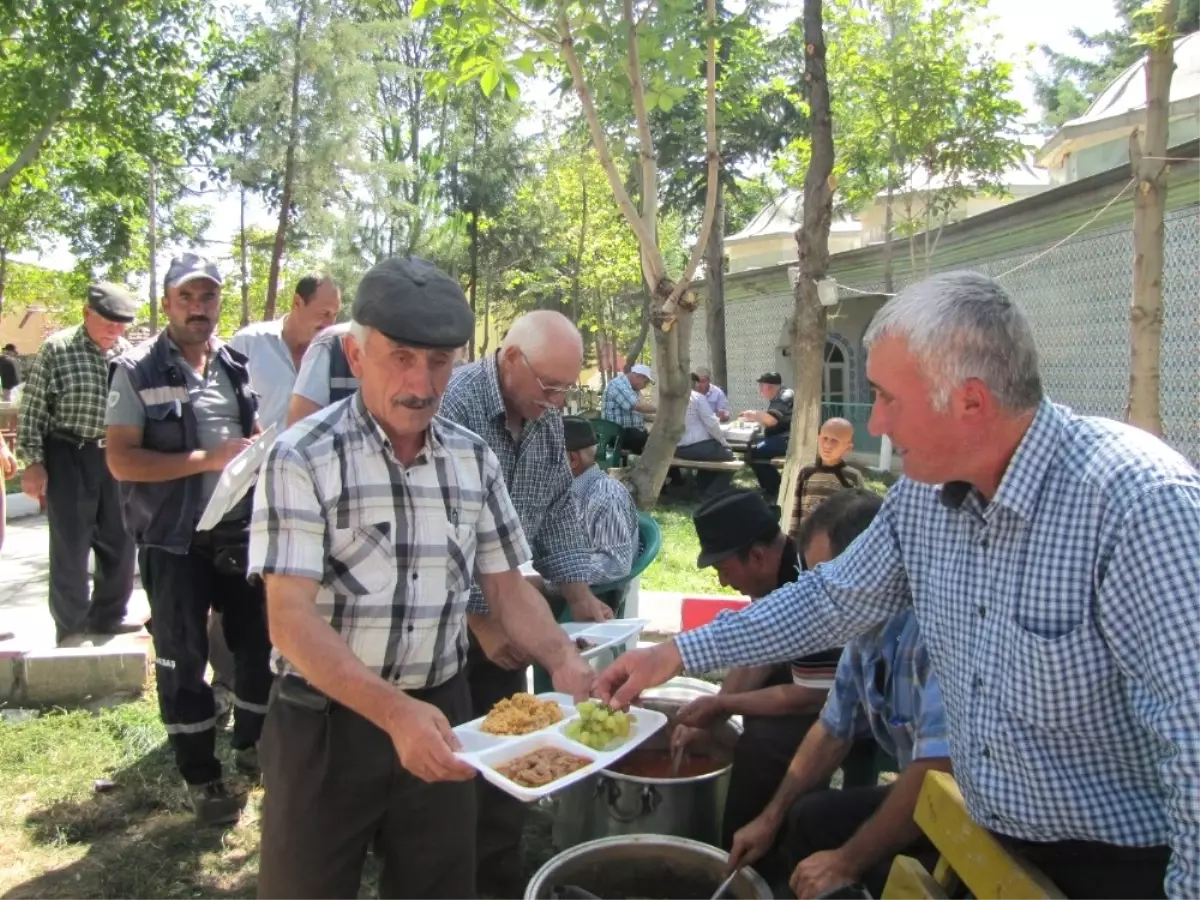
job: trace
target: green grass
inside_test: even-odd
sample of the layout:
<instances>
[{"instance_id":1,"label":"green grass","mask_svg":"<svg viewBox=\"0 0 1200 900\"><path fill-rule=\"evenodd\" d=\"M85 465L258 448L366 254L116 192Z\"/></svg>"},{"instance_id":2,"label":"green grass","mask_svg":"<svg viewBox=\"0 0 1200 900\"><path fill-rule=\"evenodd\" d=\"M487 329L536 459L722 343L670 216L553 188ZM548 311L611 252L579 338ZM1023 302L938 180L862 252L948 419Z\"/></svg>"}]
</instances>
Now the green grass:
<instances>
[{"instance_id":1,"label":"green grass","mask_svg":"<svg viewBox=\"0 0 1200 900\"><path fill-rule=\"evenodd\" d=\"M699 550L699 544L691 519L692 512L699 504L699 500L683 501L664 496L652 513L662 532L662 547L657 558L641 576L641 588L645 590L690 593L704 595L723 594L736 595L736 591L721 587L714 569L696 569L696 560ZM872 473L872 479L867 482L868 488L882 495L894 481L893 477ZM739 487L754 487L756 483L751 473L739 472L735 484Z\"/></svg>"}]
</instances>

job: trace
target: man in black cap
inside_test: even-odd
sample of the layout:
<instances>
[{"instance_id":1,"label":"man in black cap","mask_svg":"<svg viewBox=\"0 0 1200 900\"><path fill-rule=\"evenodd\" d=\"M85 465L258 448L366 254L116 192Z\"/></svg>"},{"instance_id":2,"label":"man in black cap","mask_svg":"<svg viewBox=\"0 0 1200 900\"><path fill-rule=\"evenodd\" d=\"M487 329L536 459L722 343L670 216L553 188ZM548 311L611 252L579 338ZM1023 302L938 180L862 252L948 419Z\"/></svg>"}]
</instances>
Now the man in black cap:
<instances>
[{"instance_id":1,"label":"man in black cap","mask_svg":"<svg viewBox=\"0 0 1200 900\"><path fill-rule=\"evenodd\" d=\"M231 742L239 771L257 777L257 744L270 691L269 647L261 588L247 583L246 559L251 498L244 495L212 530L198 531L197 526L227 464L248 447L257 431L257 399L250 384L246 358L214 337L221 301L221 274L210 260L189 252L171 261L165 280L162 306L168 325L161 334L114 361L107 413L107 461L120 483L126 523L137 544L142 582L150 603L160 711L175 759L186 784L197 820L204 825L236 820L245 798L231 791L215 753L217 718L213 692L203 679L210 652L206 626L211 607L221 610L223 631L234 658L234 728Z\"/></svg>"},{"instance_id":2,"label":"man in black cap","mask_svg":"<svg viewBox=\"0 0 1200 900\"><path fill-rule=\"evenodd\" d=\"M514 646L552 672L557 689L583 698L595 677L518 568L531 554L496 459L481 437L435 414L452 372L455 351L469 339L474 319L457 282L423 259L388 259L369 270L358 286L345 350L360 387L355 394L301 420L276 441L256 489L250 571L266 581L272 637L286 665L262 735L265 790L258 897L356 897L368 846L382 863L378 894L383 897L469 897L475 895L475 770L453 754L462 747L451 728L473 717L465 670L467 643L466 608L473 579Z\"/></svg>"},{"instance_id":3,"label":"man in black cap","mask_svg":"<svg viewBox=\"0 0 1200 900\"><path fill-rule=\"evenodd\" d=\"M795 751L824 706L840 656L840 648L822 652L782 665L730 669L718 694L695 700L680 711L673 743L686 746L708 728L736 714L743 716L744 729L736 747L722 829L723 846L729 848L737 830L760 814L782 780ZM757 491L736 489L708 501L695 511L693 521L701 546L697 567L714 567L721 583L757 599L796 579L801 571L833 557L871 522L880 504L879 497L863 491L846 510L838 510L837 521L801 532L799 544L780 529L778 508L769 506ZM865 741L850 764L857 766L863 755L873 758L874 746Z\"/></svg>"},{"instance_id":4,"label":"man in black cap","mask_svg":"<svg viewBox=\"0 0 1200 900\"><path fill-rule=\"evenodd\" d=\"M45 504L50 530L49 555L49 602L58 644L79 633L113 634L140 630L141 625L123 624L134 579L134 546L125 530L116 483L105 466L105 410L109 362L130 348L123 335L140 305L123 287L106 282L89 286L82 324L52 334L40 348L23 391L16 452L27 462L21 480L23 492ZM88 565L90 553L95 552L94 582L89 578Z\"/></svg>"},{"instance_id":5,"label":"man in black cap","mask_svg":"<svg viewBox=\"0 0 1200 900\"><path fill-rule=\"evenodd\" d=\"M18 350L15 344L9 343L4 346L2 355L0 355L0 399L7 401L11 399L12 393L21 382L20 369L18 363Z\"/></svg>"},{"instance_id":6,"label":"man in black cap","mask_svg":"<svg viewBox=\"0 0 1200 900\"><path fill-rule=\"evenodd\" d=\"M780 472L771 464L770 459L787 455L790 431L793 415L794 391L782 387L782 376L776 372L768 372L758 377L759 394L769 403L766 411L747 410L741 413L741 418L757 424L763 429L761 437L751 443L746 452L747 461L754 472L764 495L770 504L777 502L781 481Z\"/></svg>"}]
</instances>

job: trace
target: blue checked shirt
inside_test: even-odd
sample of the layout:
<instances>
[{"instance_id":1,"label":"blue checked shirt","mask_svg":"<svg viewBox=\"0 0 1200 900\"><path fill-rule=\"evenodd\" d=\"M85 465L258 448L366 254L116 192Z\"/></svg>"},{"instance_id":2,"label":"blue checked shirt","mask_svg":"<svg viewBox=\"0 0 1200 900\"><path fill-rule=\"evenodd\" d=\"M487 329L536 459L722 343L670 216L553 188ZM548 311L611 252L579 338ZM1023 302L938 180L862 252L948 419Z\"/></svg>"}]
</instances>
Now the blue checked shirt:
<instances>
[{"instance_id":1,"label":"blue checked shirt","mask_svg":"<svg viewBox=\"0 0 1200 900\"><path fill-rule=\"evenodd\" d=\"M838 663L834 683L819 719L831 736L848 742L869 732L879 745L896 759L901 771L914 760L949 757L944 706L940 689L928 653L920 639L920 632L915 615L910 608L851 641L844 650Z\"/></svg>"},{"instance_id":2,"label":"blue checked shirt","mask_svg":"<svg viewBox=\"0 0 1200 900\"><path fill-rule=\"evenodd\" d=\"M531 547L535 569L550 583L589 582L591 551L571 489L573 478L566 455L561 413L549 409L540 418L525 423L518 443L507 428L505 410L500 391L496 358L494 354L458 368L453 374L439 410L440 415L480 435L499 459L503 479ZM487 612L487 605L477 584L471 590L470 612Z\"/></svg>"},{"instance_id":3,"label":"blue checked shirt","mask_svg":"<svg viewBox=\"0 0 1200 900\"><path fill-rule=\"evenodd\" d=\"M594 585L619 580L629 575L638 549L638 524L636 507L628 490L619 482L597 467L593 466L574 479L571 490L581 514L582 522L590 539L591 557L589 583Z\"/></svg>"},{"instance_id":4,"label":"blue checked shirt","mask_svg":"<svg viewBox=\"0 0 1200 900\"><path fill-rule=\"evenodd\" d=\"M1169 896L1200 897L1200 476L1182 457L1141 431L1111 421L1080 417L1043 400L990 504L962 483L931 487L903 479L892 489L873 524L842 555L746 609L676 638L687 669L698 671L779 661L843 642L901 610L910 595L945 698L955 776L974 820L998 832L1032 841L1075 839L1131 846L1171 845L1173 852L1165 886Z\"/></svg>"},{"instance_id":5,"label":"blue checked shirt","mask_svg":"<svg viewBox=\"0 0 1200 900\"><path fill-rule=\"evenodd\" d=\"M316 608L365 665L401 689L420 689L443 684L465 665L468 644L465 614L474 573L495 573L516 569L530 557L522 530L505 488L495 456L478 436L437 416L431 422L425 446L410 466L396 460L388 440L357 393L297 423L281 435L270 451L257 483L249 542L249 572L253 575L289 575L318 581Z\"/></svg>"},{"instance_id":6,"label":"blue checked shirt","mask_svg":"<svg viewBox=\"0 0 1200 900\"><path fill-rule=\"evenodd\" d=\"M603 395L603 418L627 428L645 429L644 416L634 410L634 406L641 401L639 395L624 373L616 375L608 384Z\"/></svg>"}]
</instances>

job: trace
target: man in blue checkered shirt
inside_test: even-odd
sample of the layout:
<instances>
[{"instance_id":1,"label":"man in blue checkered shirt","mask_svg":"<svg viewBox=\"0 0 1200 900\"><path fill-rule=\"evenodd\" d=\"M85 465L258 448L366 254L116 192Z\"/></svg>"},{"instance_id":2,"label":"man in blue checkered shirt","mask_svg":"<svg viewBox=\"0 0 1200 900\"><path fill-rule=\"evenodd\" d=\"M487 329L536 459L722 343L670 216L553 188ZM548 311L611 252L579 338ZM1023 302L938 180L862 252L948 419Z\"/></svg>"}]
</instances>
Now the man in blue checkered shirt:
<instances>
[{"instance_id":1,"label":"man in blue checkered shirt","mask_svg":"<svg viewBox=\"0 0 1200 900\"><path fill-rule=\"evenodd\" d=\"M618 374L607 385L603 396L602 409L603 418L622 426L621 445L623 449L636 454L643 453L648 434L645 425L644 414L654 414L657 408L652 402L641 397L641 391L654 382L652 368L643 364L634 364L628 374Z\"/></svg>"},{"instance_id":2,"label":"man in blue checkered shirt","mask_svg":"<svg viewBox=\"0 0 1200 900\"><path fill-rule=\"evenodd\" d=\"M619 704L678 673L782 660L844 641L912 604L944 695L954 771L971 816L1011 850L1041 868L1068 897L1200 896L1200 475L1181 456L1145 432L1112 421L1078 416L1043 397L1033 333L1025 316L996 282L975 272L946 273L907 288L882 308L866 333L869 378L877 394L869 430L890 436L902 456L906 478L896 484L871 527L840 557L736 615L729 614L652 650L626 654L603 674L598 694Z\"/></svg>"}]
</instances>

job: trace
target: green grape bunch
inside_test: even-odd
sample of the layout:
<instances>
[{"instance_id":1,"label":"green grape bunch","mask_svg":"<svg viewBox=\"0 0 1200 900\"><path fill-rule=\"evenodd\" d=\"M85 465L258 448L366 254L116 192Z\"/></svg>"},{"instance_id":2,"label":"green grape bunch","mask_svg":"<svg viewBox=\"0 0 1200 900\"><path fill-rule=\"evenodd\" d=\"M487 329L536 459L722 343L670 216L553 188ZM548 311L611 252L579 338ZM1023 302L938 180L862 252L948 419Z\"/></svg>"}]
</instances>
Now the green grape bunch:
<instances>
[{"instance_id":1,"label":"green grape bunch","mask_svg":"<svg viewBox=\"0 0 1200 900\"><path fill-rule=\"evenodd\" d=\"M614 710L603 704L590 700L576 704L576 710L579 717L568 723L564 733L570 738L594 750L603 751L617 745L630 734L631 727L635 720L633 715L620 710Z\"/></svg>"}]
</instances>

